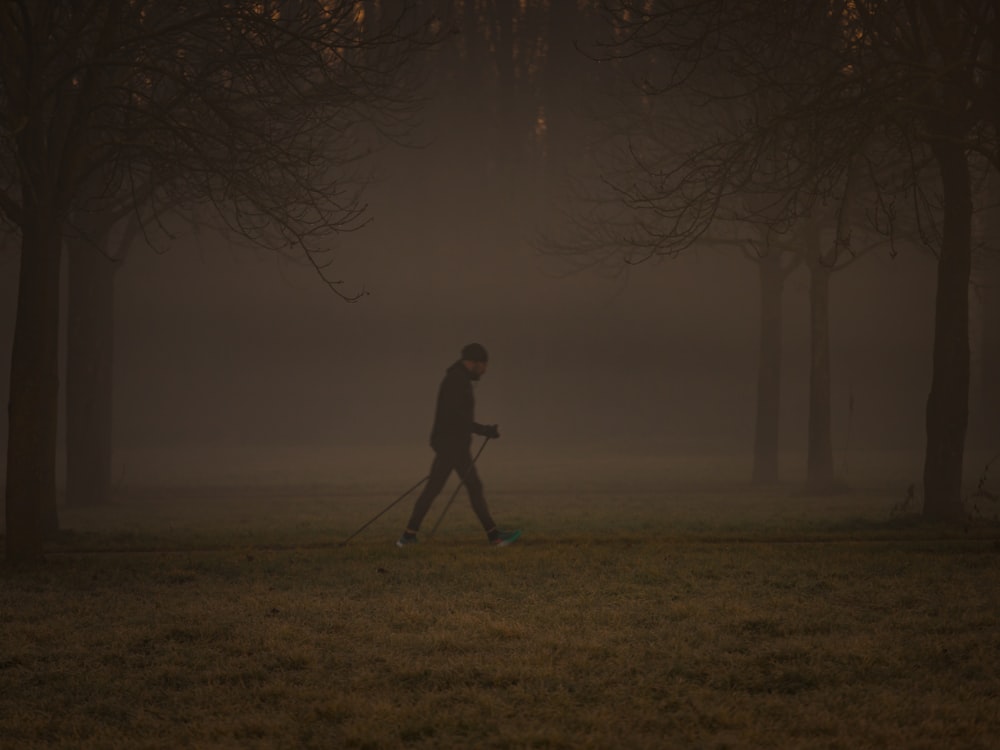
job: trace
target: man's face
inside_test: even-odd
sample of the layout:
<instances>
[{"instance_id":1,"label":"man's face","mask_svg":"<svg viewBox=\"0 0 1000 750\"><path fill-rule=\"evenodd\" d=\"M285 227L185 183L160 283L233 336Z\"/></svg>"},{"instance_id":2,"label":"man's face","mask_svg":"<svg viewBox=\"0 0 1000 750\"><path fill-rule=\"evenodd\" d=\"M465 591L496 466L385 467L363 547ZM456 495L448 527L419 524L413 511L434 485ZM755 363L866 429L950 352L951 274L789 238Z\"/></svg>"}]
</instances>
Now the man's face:
<instances>
[{"instance_id":1,"label":"man's face","mask_svg":"<svg viewBox=\"0 0 1000 750\"><path fill-rule=\"evenodd\" d=\"M488 366L488 362L482 362L467 360L463 360L465 366L474 380L478 380L486 371Z\"/></svg>"}]
</instances>

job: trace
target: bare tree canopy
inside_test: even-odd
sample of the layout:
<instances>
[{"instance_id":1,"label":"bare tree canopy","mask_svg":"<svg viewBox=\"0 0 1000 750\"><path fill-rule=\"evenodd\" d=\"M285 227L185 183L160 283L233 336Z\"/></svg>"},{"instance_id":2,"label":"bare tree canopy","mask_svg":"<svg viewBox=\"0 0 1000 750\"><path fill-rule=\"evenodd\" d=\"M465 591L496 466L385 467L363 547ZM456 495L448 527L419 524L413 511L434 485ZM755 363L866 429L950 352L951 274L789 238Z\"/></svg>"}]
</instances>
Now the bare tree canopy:
<instances>
[{"instance_id":1,"label":"bare tree canopy","mask_svg":"<svg viewBox=\"0 0 1000 750\"><path fill-rule=\"evenodd\" d=\"M326 238L365 223L362 160L380 136L402 137L416 105L414 54L434 40L435 30L406 4L377 6L339 0L164 2L160 0L59 2L20 0L0 6L0 212L20 230L22 245L18 309L12 360L6 508L9 558L37 556L43 529L53 525L44 515L54 504L60 256L71 212L105 211L109 205L154 206L136 217L157 217L157 206L190 213L209 205L230 230L272 249L302 251L336 292L338 281L328 268Z\"/></svg>"},{"instance_id":2,"label":"bare tree canopy","mask_svg":"<svg viewBox=\"0 0 1000 750\"><path fill-rule=\"evenodd\" d=\"M363 172L354 165L375 147L375 135L403 136L414 112L417 69L412 63L415 49L432 38L404 6L392 17L368 18L355 2L222 2L166 3L148 0L142 2L8 3L4 17L0 99L7 132L3 142L7 170L0 188L0 206L16 224L24 221L25 202L42 196L64 215L85 180L91 181L90 200L125 194L131 204L142 204L148 196L177 209L212 205L232 230L278 250L294 243L313 251L319 238L356 227L364 221ZM35 124L47 123L44 134Z\"/></svg>"},{"instance_id":3,"label":"bare tree canopy","mask_svg":"<svg viewBox=\"0 0 1000 750\"><path fill-rule=\"evenodd\" d=\"M590 54L614 66L632 103L615 123L599 183L586 194L594 207L561 249L588 257L633 262L679 252L711 236L740 237L739 227L752 224L777 234L788 232L800 218L816 218L849 191L855 217L848 225L842 216L834 220L838 247L851 237L851 228L867 228L895 237L902 225L915 230L939 257L932 386L927 406L927 449L924 474L926 515L949 520L961 515L961 467L968 416L970 231L975 174L1000 167L997 7L993 0L925 0L748 0L641 1L609 0L604 5L608 33Z\"/></svg>"},{"instance_id":4,"label":"bare tree canopy","mask_svg":"<svg viewBox=\"0 0 1000 750\"><path fill-rule=\"evenodd\" d=\"M612 126L617 137L602 172L616 204L630 208L630 215L603 239L665 255L680 251L702 236L719 220L763 222L779 228L841 191L853 158L859 153L883 214L870 216L882 230L899 213L934 202L925 195L927 174L938 178L928 145L938 137L958 142L975 159L999 165L994 3L983 0L969 3L829 0L742 2L723 0L635 2L606 2L607 38L589 49L590 54L613 65L630 84L622 96L630 100ZM621 232L628 221L634 229Z\"/></svg>"}]
</instances>

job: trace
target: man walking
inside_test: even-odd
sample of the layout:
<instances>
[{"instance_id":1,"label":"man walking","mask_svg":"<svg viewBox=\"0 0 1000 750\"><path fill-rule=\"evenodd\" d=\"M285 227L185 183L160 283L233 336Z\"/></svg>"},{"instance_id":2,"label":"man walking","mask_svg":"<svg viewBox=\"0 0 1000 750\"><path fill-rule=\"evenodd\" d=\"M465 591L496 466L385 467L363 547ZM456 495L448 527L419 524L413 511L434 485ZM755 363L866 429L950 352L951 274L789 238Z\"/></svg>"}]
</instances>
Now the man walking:
<instances>
[{"instance_id":1,"label":"man walking","mask_svg":"<svg viewBox=\"0 0 1000 750\"><path fill-rule=\"evenodd\" d=\"M411 517L403 534L396 543L401 548L417 542L416 534L433 501L443 488L451 472L456 471L468 491L472 507L492 545L505 546L517 540L521 531L499 531L491 516L483 492L483 488L470 452L472 434L482 435L488 439L499 439L498 425L483 425L474 421L474 405L473 382L478 381L487 370L488 354L485 348L476 342L462 348L461 358L448 368L439 389L430 443L435 454L426 486L416 501Z\"/></svg>"}]
</instances>

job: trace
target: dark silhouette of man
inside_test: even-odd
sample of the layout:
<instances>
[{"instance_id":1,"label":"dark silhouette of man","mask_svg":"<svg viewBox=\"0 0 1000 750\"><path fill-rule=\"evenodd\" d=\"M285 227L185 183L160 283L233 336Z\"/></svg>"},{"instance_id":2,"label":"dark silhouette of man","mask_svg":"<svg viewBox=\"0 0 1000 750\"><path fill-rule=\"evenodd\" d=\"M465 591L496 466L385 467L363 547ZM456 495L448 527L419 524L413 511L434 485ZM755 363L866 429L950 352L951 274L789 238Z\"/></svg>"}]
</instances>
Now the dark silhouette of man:
<instances>
[{"instance_id":1,"label":"dark silhouette of man","mask_svg":"<svg viewBox=\"0 0 1000 750\"><path fill-rule=\"evenodd\" d=\"M417 542L416 535L433 501L441 491L453 470L457 472L467 491L473 508L491 544L504 547L520 537L520 531L501 531L494 523L483 494L483 487L472 458L470 447L473 433L493 440L500 437L497 424L483 425L474 421L474 402L473 383L481 378L488 366L488 353L481 344L471 343L463 347L460 359L448 367L439 388L430 444L435 453L426 486L416 501L406 529L396 544L401 548Z\"/></svg>"}]
</instances>

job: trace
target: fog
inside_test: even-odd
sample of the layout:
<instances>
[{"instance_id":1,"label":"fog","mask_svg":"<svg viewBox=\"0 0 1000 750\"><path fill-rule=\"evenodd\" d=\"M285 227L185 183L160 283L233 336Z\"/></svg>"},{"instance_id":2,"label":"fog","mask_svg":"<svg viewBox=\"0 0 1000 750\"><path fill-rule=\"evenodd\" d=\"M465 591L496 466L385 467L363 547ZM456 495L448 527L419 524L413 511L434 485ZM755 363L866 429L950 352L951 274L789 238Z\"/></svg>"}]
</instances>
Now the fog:
<instances>
[{"instance_id":1,"label":"fog","mask_svg":"<svg viewBox=\"0 0 1000 750\"><path fill-rule=\"evenodd\" d=\"M749 466L753 427L757 348L757 280L754 266L731 252L699 249L679 258L637 266L618 279L563 268L531 247L531 227L506 224L508 211L479 199L480 190L458 169L442 170L451 160L444 143L423 150L383 155L394 166L370 192L373 225L344 239L338 257L347 290L363 287L370 293L354 305L343 304L310 270L265 254L206 241L191 242L159 255L137 251L119 274L115 424L124 475L130 476L128 450L170 454L232 478L252 470L269 448L296 447L305 455L329 453L331 471L346 448L371 450L408 449L424 461L437 383L464 343L478 340L491 351L490 370L477 388L477 418L501 424L504 445L541 459L565 455L745 454ZM923 403L929 386L934 264L915 252L892 259L883 251L834 276L831 292L834 450L919 450L922 443ZM793 454L804 445L807 415L808 275L800 270L787 286L782 446Z\"/></svg>"},{"instance_id":2,"label":"fog","mask_svg":"<svg viewBox=\"0 0 1000 750\"><path fill-rule=\"evenodd\" d=\"M430 457L428 438L438 382L465 342L479 341L491 352L490 370L477 387L477 419L500 424L502 439L489 457L491 467L548 466L572 481L597 459L638 458L654 462L685 456L726 456L749 479L756 389L758 280L755 267L735 251L700 246L677 258L640 264L615 277L573 269L539 252L533 242L547 215L537 204L522 208L535 185L482 176L464 168L468 155L444 131L422 148L389 147L376 157L377 177L366 193L372 224L339 240L333 266L346 292L369 292L355 304L344 303L305 265L203 233L133 250L116 278L115 473L120 486L206 482L244 485L262 481L284 483L377 482L423 469ZM918 468L923 442L923 406L929 388L934 266L932 258L915 250L892 257L883 249L861 259L831 281L831 314L834 447L837 466L857 452L896 451ZM786 284L782 417L783 477L794 480L804 475L808 376L808 275L800 268ZM16 255L8 252L2 261L2 384L6 392L16 289Z\"/></svg>"}]
</instances>

